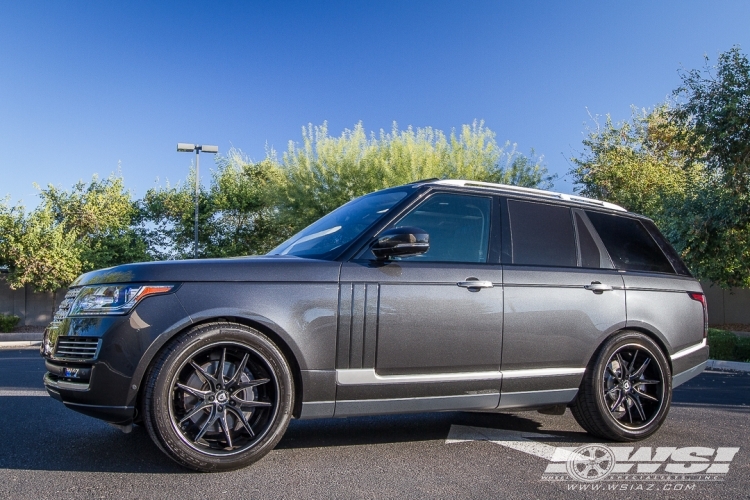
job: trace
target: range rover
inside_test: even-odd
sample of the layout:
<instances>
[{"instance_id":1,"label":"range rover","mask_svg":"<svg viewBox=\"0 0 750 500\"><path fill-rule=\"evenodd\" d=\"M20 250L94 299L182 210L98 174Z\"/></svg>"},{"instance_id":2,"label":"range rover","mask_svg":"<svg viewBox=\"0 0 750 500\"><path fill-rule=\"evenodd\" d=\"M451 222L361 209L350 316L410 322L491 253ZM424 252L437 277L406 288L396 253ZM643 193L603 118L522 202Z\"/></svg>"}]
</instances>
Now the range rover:
<instances>
[{"instance_id":1,"label":"range rover","mask_svg":"<svg viewBox=\"0 0 750 500\"><path fill-rule=\"evenodd\" d=\"M701 287L651 220L609 203L571 195L504 185L455 180L428 180L371 193L343 205L263 256L128 264L83 274L73 283L45 335L41 350L48 370L43 380L50 395L71 409L106 421L125 431L142 424L160 449L183 466L202 471L223 471L247 466L269 452L280 440L291 420L430 411L506 412L532 409L562 414L568 407L583 429L596 437L618 441L639 440L654 433L667 417L673 388L702 372L708 356L706 300Z\"/></svg>"}]
</instances>

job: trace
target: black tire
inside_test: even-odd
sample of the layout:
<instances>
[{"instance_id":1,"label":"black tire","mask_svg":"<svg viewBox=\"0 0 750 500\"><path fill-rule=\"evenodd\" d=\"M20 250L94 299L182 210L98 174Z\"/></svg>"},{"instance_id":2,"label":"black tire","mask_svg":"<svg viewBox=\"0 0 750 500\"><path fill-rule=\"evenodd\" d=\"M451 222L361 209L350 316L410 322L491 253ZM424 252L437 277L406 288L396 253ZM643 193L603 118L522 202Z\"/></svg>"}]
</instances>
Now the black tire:
<instances>
[{"instance_id":1,"label":"black tire","mask_svg":"<svg viewBox=\"0 0 750 500\"><path fill-rule=\"evenodd\" d=\"M672 397L672 376L668 362L659 346L649 336L633 331L624 331L608 339L598 350L587 367L576 398L571 404L571 410L579 425L592 435L614 441L633 441L643 439L657 431L667 417Z\"/></svg>"},{"instance_id":2,"label":"black tire","mask_svg":"<svg viewBox=\"0 0 750 500\"><path fill-rule=\"evenodd\" d=\"M291 370L279 348L261 332L240 324L218 322L198 326L171 342L157 357L147 375L142 405L143 423L152 439L170 458L190 469L207 472L235 470L250 465L271 451L284 434L292 415L294 388Z\"/></svg>"}]
</instances>

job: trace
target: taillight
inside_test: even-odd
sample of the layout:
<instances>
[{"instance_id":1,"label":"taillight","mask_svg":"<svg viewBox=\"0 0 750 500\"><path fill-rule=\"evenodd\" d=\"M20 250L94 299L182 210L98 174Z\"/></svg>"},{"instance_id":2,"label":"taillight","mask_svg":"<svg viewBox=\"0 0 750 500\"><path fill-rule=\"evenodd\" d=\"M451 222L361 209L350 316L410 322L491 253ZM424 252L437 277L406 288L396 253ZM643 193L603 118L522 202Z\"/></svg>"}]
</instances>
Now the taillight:
<instances>
[{"instance_id":1,"label":"taillight","mask_svg":"<svg viewBox=\"0 0 750 500\"><path fill-rule=\"evenodd\" d=\"M707 337L708 325L707 303L705 295L703 293L695 292L688 292L689 297L696 301L700 302L703 308L704 324L704 333L703 335L705 339Z\"/></svg>"}]
</instances>

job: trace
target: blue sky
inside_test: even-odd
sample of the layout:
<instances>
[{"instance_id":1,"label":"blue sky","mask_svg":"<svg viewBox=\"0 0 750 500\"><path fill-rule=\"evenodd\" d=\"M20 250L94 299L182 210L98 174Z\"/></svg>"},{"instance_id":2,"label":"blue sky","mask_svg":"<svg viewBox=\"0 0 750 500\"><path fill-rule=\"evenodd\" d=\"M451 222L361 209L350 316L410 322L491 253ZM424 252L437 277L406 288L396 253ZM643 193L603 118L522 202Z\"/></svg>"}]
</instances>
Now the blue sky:
<instances>
[{"instance_id":1,"label":"blue sky","mask_svg":"<svg viewBox=\"0 0 750 500\"><path fill-rule=\"evenodd\" d=\"M96 173L105 177L120 164L127 186L139 197L152 185L184 179L193 156L175 151L177 141L217 144L224 153L233 145L257 161L263 158L266 145L283 152L289 140L299 141L303 124L328 122L330 133L337 135L361 120L367 130L389 129L395 120L400 126L431 126L448 131L480 118L502 141L510 140L526 153L531 147L544 156L549 169L560 176L555 188L569 193L573 187L564 176L570 167L568 159L579 150L589 114L611 114L617 121L629 117L631 105L650 107L665 100L680 81L677 69L702 67L704 53L713 59L736 43L750 54L750 1L610 2L467 1L169 2L22 1L0 5L0 194L30 206L37 204L33 182L67 187ZM202 180L212 162L203 157Z\"/></svg>"}]
</instances>

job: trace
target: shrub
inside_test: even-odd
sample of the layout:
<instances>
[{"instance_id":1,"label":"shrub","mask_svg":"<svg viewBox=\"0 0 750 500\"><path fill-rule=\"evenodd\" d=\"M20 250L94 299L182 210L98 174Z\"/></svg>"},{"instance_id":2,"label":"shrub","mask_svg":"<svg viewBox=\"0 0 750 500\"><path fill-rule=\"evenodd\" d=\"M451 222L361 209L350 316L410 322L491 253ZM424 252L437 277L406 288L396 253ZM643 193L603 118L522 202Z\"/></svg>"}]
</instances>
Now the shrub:
<instances>
[{"instance_id":1,"label":"shrub","mask_svg":"<svg viewBox=\"0 0 750 500\"><path fill-rule=\"evenodd\" d=\"M735 349L736 357L738 361L750 362L750 337L738 337Z\"/></svg>"},{"instance_id":2,"label":"shrub","mask_svg":"<svg viewBox=\"0 0 750 500\"><path fill-rule=\"evenodd\" d=\"M708 334L709 356L711 359L720 360L734 360L735 352L735 346L737 342L737 336L728 331L716 329L709 329Z\"/></svg>"},{"instance_id":3,"label":"shrub","mask_svg":"<svg viewBox=\"0 0 750 500\"><path fill-rule=\"evenodd\" d=\"M7 333L12 331L15 326L16 326L20 319L18 316L1 314L0 312L0 332Z\"/></svg>"}]
</instances>

